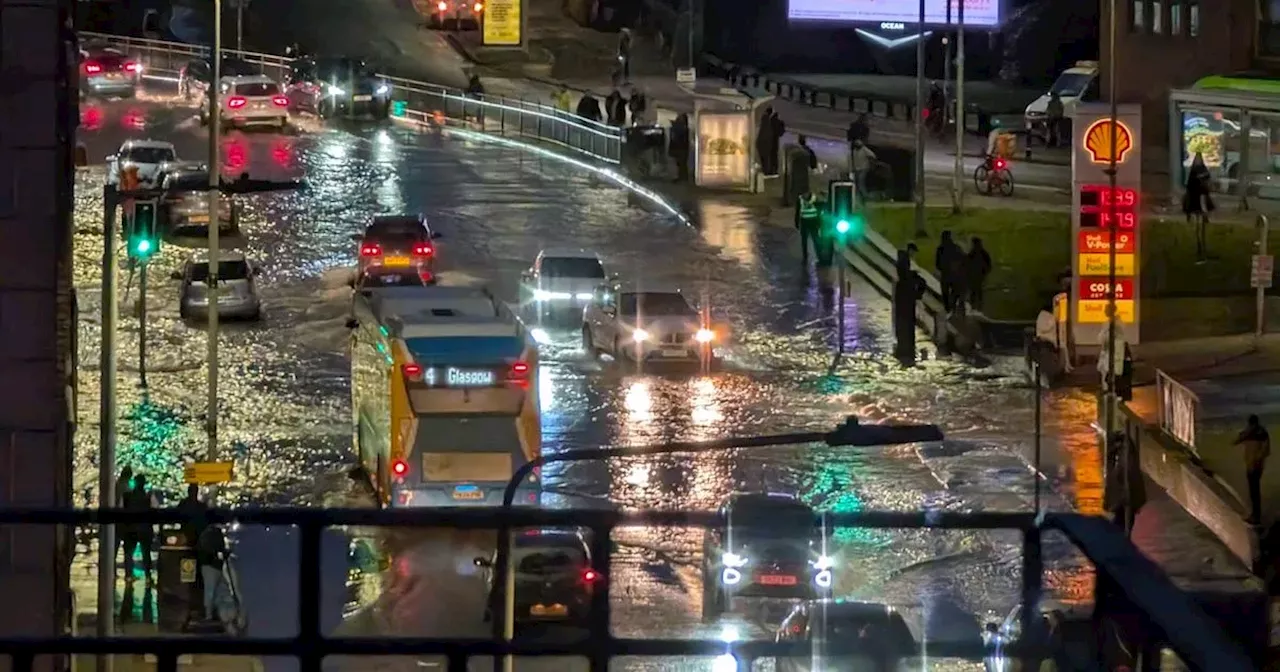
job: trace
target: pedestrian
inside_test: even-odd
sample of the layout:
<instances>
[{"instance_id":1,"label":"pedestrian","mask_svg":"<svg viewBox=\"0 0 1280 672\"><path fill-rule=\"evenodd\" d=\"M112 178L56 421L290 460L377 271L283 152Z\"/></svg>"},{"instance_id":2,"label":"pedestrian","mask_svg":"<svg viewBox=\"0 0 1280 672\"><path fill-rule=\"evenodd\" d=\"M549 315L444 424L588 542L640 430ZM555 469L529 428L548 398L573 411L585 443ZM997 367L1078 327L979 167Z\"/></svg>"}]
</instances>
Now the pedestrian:
<instances>
[{"instance_id":1,"label":"pedestrian","mask_svg":"<svg viewBox=\"0 0 1280 672\"><path fill-rule=\"evenodd\" d=\"M869 126L867 122L865 114L859 114L849 125L846 132L846 138L851 147L855 141L862 141L865 145L869 140Z\"/></svg>"},{"instance_id":2,"label":"pedestrian","mask_svg":"<svg viewBox=\"0 0 1280 672\"><path fill-rule=\"evenodd\" d=\"M1250 508L1250 523L1256 525L1262 524L1262 506L1261 479L1270 450L1269 432L1261 425L1258 415L1249 415L1245 429L1240 433L1234 444L1243 448Z\"/></svg>"},{"instance_id":3,"label":"pedestrian","mask_svg":"<svg viewBox=\"0 0 1280 672\"><path fill-rule=\"evenodd\" d=\"M965 266L966 286L968 293L969 308L980 313L984 305L985 283L992 270L992 260L980 237L973 237L970 244L970 249L966 257Z\"/></svg>"},{"instance_id":4,"label":"pedestrian","mask_svg":"<svg viewBox=\"0 0 1280 672\"><path fill-rule=\"evenodd\" d=\"M602 121L603 117L599 102L590 92L585 92L579 101L576 110L576 114L581 117L597 123Z\"/></svg>"},{"instance_id":5,"label":"pedestrian","mask_svg":"<svg viewBox=\"0 0 1280 672\"><path fill-rule=\"evenodd\" d=\"M1121 388L1127 367L1131 374L1132 364L1132 357L1128 354L1129 348L1122 323L1116 315L1114 306L1109 302L1104 309L1106 320L1099 331L1098 344L1100 348L1097 369L1101 379L1103 390L1107 389L1107 378L1114 368L1116 389ZM1114 343L1112 342L1111 328L1114 323ZM1107 355L1108 349L1114 345L1111 356Z\"/></svg>"},{"instance_id":6,"label":"pedestrian","mask_svg":"<svg viewBox=\"0 0 1280 672\"><path fill-rule=\"evenodd\" d=\"M619 40L617 50L617 58L619 62L622 82L630 82L630 62L632 43L632 35L629 28L621 28L619 36Z\"/></svg>"},{"instance_id":7,"label":"pedestrian","mask_svg":"<svg viewBox=\"0 0 1280 672\"><path fill-rule=\"evenodd\" d=\"M767 176L776 176L778 173L777 156L772 154L773 112L771 107L765 106L757 128L755 141L757 158L760 164L762 173Z\"/></svg>"},{"instance_id":8,"label":"pedestrian","mask_svg":"<svg viewBox=\"0 0 1280 672\"><path fill-rule=\"evenodd\" d=\"M796 146L789 147L787 152L786 177L786 188L785 193L798 195L810 192L810 174L817 166L816 156L811 148L807 144L807 139L804 135L800 135Z\"/></svg>"},{"instance_id":9,"label":"pedestrian","mask_svg":"<svg viewBox=\"0 0 1280 672\"><path fill-rule=\"evenodd\" d=\"M624 126L626 122L627 110L626 100L618 90L614 88L605 100L605 111L610 125L619 127Z\"/></svg>"},{"instance_id":10,"label":"pedestrian","mask_svg":"<svg viewBox=\"0 0 1280 672\"><path fill-rule=\"evenodd\" d=\"M946 101L945 93L942 88L937 82L932 82L928 97L926 117L925 121L929 127L930 132L940 135L945 128L945 107Z\"/></svg>"},{"instance_id":11,"label":"pedestrian","mask_svg":"<svg viewBox=\"0 0 1280 672\"><path fill-rule=\"evenodd\" d=\"M952 230L945 230L941 232L939 244L935 252L935 269L938 273L944 310L949 313L954 311L961 298L958 287L963 286L962 278L965 261L965 255L963 249L954 241Z\"/></svg>"},{"instance_id":12,"label":"pedestrian","mask_svg":"<svg viewBox=\"0 0 1280 672\"><path fill-rule=\"evenodd\" d=\"M769 137L770 141L769 148L769 152L775 176L780 168L781 146L781 142L786 132L786 125L776 111L773 111L769 118L770 130Z\"/></svg>"},{"instance_id":13,"label":"pedestrian","mask_svg":"<svg viewBox=\"0 0 1280 672\"><path fill-rule=\"evenodd\" d=\"M571 109L571 99L569 90L566 86L562 85L552 94L553 103L555 108L564 112L569 112Z\"/></svg>"},{"instance_id":14,"label":"pedestrian","mask_svg":"<svg viewBox=\"0 0 1280 672\"><path fill-rule=\"evenodd\" d=\"M877 161L877 155L859 139L855 139L851 144L849 164L858 199L864 203L867 199L867 177Z\"/></svg>"},{"instance_id":15,"label":"pedestrian","mask_svg":"<svg viewBox=\"0 0 1280 672\"><path fill-rule=\"evenodd\" d=\"M1197 259L1202 261L1207 258L1206 226L1209 222L1208 214L1214 210L1215 206L1210 193L1212 177L1201 153L1197 152L1194 156L1191 164L1188 169L1183 198L1183 211L1189 223L1194 220L1196 225Z\"/></svg>"},{"instance_id":16,"label":"pedestrian","mask_svg":"<svg viewBox=\"0 0 1280 672\"><path fill-rule=\"evenodd\" d=\"M1064 104L1057 91L1051 91L1046 110L1046 134L1045 141L1046 147L1058 147L1062 141L1062 132L1065 114Z\"/></svg>"},{"instance_id":17,"label":"pedestrian","mask_svg":"<svg viewBox=\"0 0 1280 672\"><path fill-rule=\"evenodd\" d=\"M203 585L203 596L206 619L210 621L220 621L217 607L221 590L224 586L224 567L226 552L226 540L218 525L209 525L203 531L196 544L196 554L197 564Z\"/></svg>"},{"instance_id":18,"label":"pedestrian","mask_svg":"<svg viewBox=\"0 0 1280 672\"><path fill-rule=\"evenodd\" d=\"M472 97L477 97L481 96L485 93L483 85L478 74L471 74L469 78L466 93Z\"/></svg>"},{"instance_id":19,"label":"pedestrian","mask_svg":"<svg viewBox=\"0 0 1280 672\"><path fill-rule=\"evenodd\" d=\"M689 182L690 130L688 114L681 112L671 124L668 142L668 152L676 164L677 177L676 181L682 183Z\"/></svg>"},{"instance_id":20,"label":"pedestrian","mask_svg":"<svg viewBox=\"0 0 1280 672\"><path fill-rule=\"evenodd\" d=\"M124 508L124 504L127 493L133 486L133 471L131 466L126 465L121 471L115 483L114 501L111 505L117 508Z\"/></svg>"},{"instance_id":21,"label":"pedestrian","mask_svg":"<svg viewBox=\"0 0 1280 672\"><path fill-rule=\"evenodd\" d=\"M153 524L145 522L123 525L124 551L123 565L127 582L133 580L134 554L136 548L141 556L146 579L151 582L153 574L152 550L154 537ZM139 474L134 477L134 487L129 490L124 502L124 509L133 512L147 512L155 509L155 502L152 494L148 488L145 474Z\"/></svg>"},{"instance_id":22,"label":"pedestrian","mask_svg":"<svg viewBox=\"0 0 1280 672\"><path fill-rule=\"evenodd\" d=\"M629 98L627 105L631 115L632 125L638 126L647 123L647 98L643 91L637 87L633 89Z\"/></svg>"},{"instance_id":23,"label":"pedestrian","mask_svg":"<svg viewBox=\"0 0 1280 672\"><path fill-rule=\"evenodd\" d=\"M807 282L807 274L810 244L813 244L816 256L818 249L818 238L821 228L821 211L815 195L805 190L798 198L795 216L795 227L800 231L801 237L802 259L802 270L805 271L804 278Z\"/></svg>"},{"instance_id":24,"label":"pedestrian","mask_svg":"<svg viewBox=\"0 0 1280 672\"><path fill-rule=\"evenodd\" d=\"M181 525L186 545L194 546L207 523L203 519L204 514L207 513L209 507L199 499L199 486L193 483L188 485L187 494L175 507L177 511L187 517Z\"/></svg>"},{"instance_id":25,"label":"pedestrian","mask_svg":"<svg viewBox=\"0 0 1280 672\"><path fill-rule=\"evenodd\" d=\"M909 252L905 250L899 250L895 264L896 279L893 288L891 317L895 338L895 356L905 365L915 364L916 306L923 293L923 279L913 270Z\"/></svg>"}]
</instances>

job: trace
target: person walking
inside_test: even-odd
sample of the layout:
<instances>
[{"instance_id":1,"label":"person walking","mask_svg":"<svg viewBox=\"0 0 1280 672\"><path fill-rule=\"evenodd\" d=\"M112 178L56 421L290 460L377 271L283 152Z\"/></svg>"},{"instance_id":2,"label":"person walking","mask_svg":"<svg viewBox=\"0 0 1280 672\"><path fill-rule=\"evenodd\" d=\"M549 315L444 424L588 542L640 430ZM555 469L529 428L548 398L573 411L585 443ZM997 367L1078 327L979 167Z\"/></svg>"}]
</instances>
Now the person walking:
<instances>
[{"instance_id":1,"label":"person walking","mask_svg":"<svg viewBox=\"0 0 1280 672\"><path fill-rule=\"evenodd\" d=\"M219 526L210 524L202 532L196 544L197 564L203 585L203 598L206 619L210 621L221 621L217 608L221 591L224 587L224 564L226 560L226 540Z\"/></svg>"},{"instance_id":2,"label":"person walking","mask_svg":"<svg viewBox=\"0 0 1280 672\"><path fill-rule=\"evenodd\" d=\"M629 28L621 28L619 36L619 40L617 48L617 55L622 83L630 82L630 62L633 38Z\"/></svg>"},{"instance_id":3,"label":"person walking","mask_svg":"<svg viewBox=\"0 0 1280 672\"><path fill-rule=\"evenodd\" d=\"M849 125L846 131L846 138L851 148L855 141L862 141L865 145L869 140L869 126L867 122L866 114L859 114Z\"/></svg>"},{"instance_id":4,"label":"person walking","mask_svg":"<svg viewBox=\"0 0 1280 672\"><path fill-rule=\"evenodd\" d=\"M633 89L630 96L627 104L631 115L631 124L637 126L647 123L647 98L643 91L637 87Z\"/></svg>"},{"instance_id":5,"label":"person walking","mask_svg":"<svg viewBox=\"0 0 1280 672\"><path fill-rule=\"evenodd\" d=\"M787 163L784 193L793 198L811 191L810 186L811 171L815 170L817 166L817 160L814 152L807 144L807 138L803 135L799 135L797 146L789 146L786 157Z\"/></svg>"},{"instance_id":6,"label":"person walking","mask_svg":"<svg viewBox=\"0 0 1280 672\"><path fill-rule=\"evenodd\" d=\"M571 98L569 90L566 86L562 85L552 94L552 99L554 107L560 111L567 112L571 111Z\"/></svg>"},{"instance_id":7,"label":"person walking","mask_svg":"<svg viewBox=\"0 0 1280 672\"><path fill-rule=\"evenodd\" d=\"M970 249L965 260L966 287L968 292L968 302L971 309L979 312L983 309L985 294L985 283L992 270L992 259L978 236L971 239Z\"/></svg>"},{"instance_id":8,"label":"person walking","mask_svg":"<svg viewBox=\"0 0 1280 672\"><path fill-rule=\"evenodd\" d=\"M599 102L590 92L586 92L579 101L576 110L576 115L597 123L603 121L603 114L601 110Z\"/></svg>"},{"instance_id":9,"label":"person walking","mask_svg":"<svg viewBox=\"0 0 1280 672\"><path fill-rule=\"evenodd\" d=\"M1214 210L1215 206L1211 196L1211 185L1212 177L1201 153L1196 152L1187 173L1182 204L1183 210L1188 222L1196 223L1197 261L1203 261L1207 259L1206 227L1209 222L1208 214Z\"/></svg>"},{"instance_id":10,"label":"person walking","mask_svg":"<svg viewBox=\"0 0 1280 672\"><path fill-rule=\"evenodd\" d=\"M1062 131L1065 119L1065 110L1063 102L1056 91L1051 91L1049 100L1046 109L1046 117L1045 140L1046 147L1058 147L1062 142Z\"/></svg>"},{"instance_id":11,"label":"person walking","mask_svg":"<svg viewBox=\"0 0 1280 672\"><path fill-rule=\"evenodd\" d=\"M608 118L608 123L613 126L619 127L624 126L626 122L627 110L626 100L618 90L614 89L607 97L605 101L605 112Z\"/></svg>"},{"instance_id":12,"label":"person walking","mask_svg":"<svg viewBox=\"0 0 1280 672\"><path fill-rule=\"evenodd\" d=\"M852 141L849 162L851 173L855 186L858 200L864 203L868 200L867 177L877 161L877 156L860 138Z\"/></svg>"},{"instance_id":13,"label":"person walking","mask_svg":"<svg viewBox=\"0 0 1280 672\"><path fill-rule=\"evenodd\" d=\"M756 131L755 144L757 159L760 165L762 173L766 176L778 176L777 156L772 153L772 145L773 121L774 113L771 107L765 106Z\"/></svg>"},{"instance_id":14,"label":"person walking","mask_svg":"<svg viewBox=\"0 0 1280 672\"><path fill-rule=\"evenodd\" d=\"M953 312L961 299L961 292L956 290L964 285L961 279L965 262L965 255L963 249L954 241L952 230L945 230L941 232L939 244L935 252L935 268L939 278L944 309L948 313Z\"/></svg>"},{"instance_id":15,"label":"person walking","mask_svg":"<svg viewBox=\"0 0 1280 672\"><path fill-rule=\"evenodd\" d=\"M812 245L816 255L819 243L818 239L821 227L821 211L816 196L812 193L806 191L799 196L795 214L795 225L801 235L802 259L802 270L805 271L804 278L808 278L807 272L809 260L810 245Z\"/></svg>"},{"instance_id":16,"label":"person walking","mask_svg":"<svg viewBox=\"0 0 1280 672\"><path fill-rule=\"evenodd\" d=\"M681 112L671 124L668 142L668 153L675 163L677 174L676 181L682 183L689 182L690 132L688 114Z\"/></svg>"},{"instance_id":17,"label":"person walking","mask_svg":"<svg viewBox=\"0 0 1280 672\"><path fill-rule=\"evenodd\" d=\"M1262 506L1261 479L1270 450L1269 432L1261 425L1258 415L1249 415L1245 429L1241 431L1233 445L1243 446L1250 511L1249 522L1254 525L1262 525Z\"/></svg>"},{"instance_id":18,"label":"person walking","mask_svg":"<svg viewBox=\"0 0 1280 672\"><path fill-rule=\"evenodd\" d=\"M193 483L188 485L186 496L175 507L178 512L190 518L183 521L181 525L186 545L194 547L207 523L202 520L202 516L209 510L209 506L199 499L199 486Z\"/></svg>"},{"instance_id":19,"label":"person walking","mask_svg":"<svg viewBox=\"0 0 1280 672\"><path fill-rule=\"evenodd\" d=\"M153 575L153 567L152 552L154 536L154 529L151 523L142 522L123 525L124 553L123 564L126 581L133 581L134 557L135 548L139 549L146 579L151 582ZM145 474L138 474L133 479L134 487L129 490L124 501L124 509L133 512L148 512L155 508L154 497L148 488Z\"/></svg>"}]
</instances>

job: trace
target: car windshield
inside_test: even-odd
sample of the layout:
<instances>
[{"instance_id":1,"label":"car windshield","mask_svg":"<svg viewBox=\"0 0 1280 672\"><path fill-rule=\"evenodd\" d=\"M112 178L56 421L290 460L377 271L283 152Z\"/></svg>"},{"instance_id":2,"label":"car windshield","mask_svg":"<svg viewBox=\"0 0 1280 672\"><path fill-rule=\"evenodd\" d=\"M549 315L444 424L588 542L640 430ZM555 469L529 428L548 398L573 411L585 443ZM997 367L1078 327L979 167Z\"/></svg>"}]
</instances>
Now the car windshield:
<instances>
[{"instance_id":1,"label":"car windshield","mask_svg":"<svg viewBox=\"0 0 1280 672\"><path fill-rule=\"evenodd\" d=\"M362 281L362 287L388 287L421 286L425 285L422 279L417 273L382 273L366 274Z\"/></svg>"},{"instance_id":2,"label":"car windshield","mask_svg":"<svg viewBox=\"0 0 1280 672\"><path fill-rule=\"evenodd\" d=\"M279 85L274 82L243 82L235 85L235 94L243 96L272 96L276 95L280 92Z\"/></svg>"},{"instance_id":3,"label":"car windshield","mask_svg":"<svg viewBox=\"0 0 1280 672\"><path fill-rule=\"evenodd\" d=\"M179 173L173 173L168 176L165 183L166 188L177 190L199 190L209 187L209 177L207 172L181 172Z\"/></svg>"},{"instance_id":4,"label":"car windshield","mask_svg":"<svg viewBox=\"0 0 1280 672\"><path fill-rule=\"evenodd\" d=\"M360 77L365 77L371 74L370 70L364 62L354 59L325 59L316 62L316 73L318 78L331 81L336 80L346 80L349 76Z\"/></svg>"},{"instance_id":5,"label":"car windshield","mask_svg":"<svg viewBox=\"0 0 1280 672\"><path fill-rule=\"evenodd\" d=\"M692 308L680 293L632 293L620 295L620 309L623 314L630 315L636 315L642 312L646 315L657 316L689 316L696 315L696 311Z\"/></svg>"},{"instance_id":6,"label":"car windshield","mask_svg":"<svg viewBox=\"0 0 1280 672\"><path fill-rule=\"evenodd\" d=\"M366 237L375 238L398 238L421 239L426 235L424 228L420 221L415 218L388 218L374 220L366 230Z\"/></svg>"},{"instance_id":7,"label":"car windshield","mask_svg":"<svg viewBox=\"0 0 1280 672\"><path fill-rule=\"evenodd\" d=\"M541 274L551 278L580 278L601 279L606 276L602 265L598 260L591 258L544 258L541 263Z\"/></svg>"},{"instance_id":8,"label":"car windshield","mask_svg":"<svg viewBox=\"0 0 1280 672\"><path fill-rule=\"evenodd\" d=\"M733 505L730 515L730 524L736 529L747 528L767 533L782 532L789 535L797 529L812 529L815 517L814 511L803 503L761 499L759 500L740 500Z\"/></svg>"},{"instance_id":9,"label":"car windshield","mask_svg":"<svg viewBox=\"0 0 1280 672\"><path fill-rule=\"evenodd\" d=\"M174 150L170 148L154 147L131 147L125 153L125 159L132 162L144 164L157 164L175 160Z\"/></svg>"},{"instance_id":10,"label":"car windshield","mask_svg":"<svg viewBox=\"0 0 1280 672\"><path fill-rule=\"evenodd\" d=\"M1067 72L1061 74L1052 86L1050 92L1056 93L1061 97L1077 97L1081 95L1089 84L1094 78L1094 75L1086 73L1071 73Z\"/></svg>"},{"instance_id":11,"label":"car windshield","mask_svg":"<svg viewBox=\"0 0 1280 672\"><path fill-rule=\"evenodd\" d=\"M219 262L219 280L242 280L249 277L249 264L243 260L236 261L225 261ZM193 282L205 282L208 278L209 264L205 262L200 262L193 265L191 278Z\"/></svg>"},{"instance_id":12,"label":"car windshield","mask_svg":"<svg viewBox=\"0 0 1280 672\"><path fill-rule=\"evenodd\" d=\"M531 549L518 559L517 572L525 574L558 574L572 571L578 567L585 565L585 557L581 550L569 548L539 548Z\"/></svg>"}]
</instances>

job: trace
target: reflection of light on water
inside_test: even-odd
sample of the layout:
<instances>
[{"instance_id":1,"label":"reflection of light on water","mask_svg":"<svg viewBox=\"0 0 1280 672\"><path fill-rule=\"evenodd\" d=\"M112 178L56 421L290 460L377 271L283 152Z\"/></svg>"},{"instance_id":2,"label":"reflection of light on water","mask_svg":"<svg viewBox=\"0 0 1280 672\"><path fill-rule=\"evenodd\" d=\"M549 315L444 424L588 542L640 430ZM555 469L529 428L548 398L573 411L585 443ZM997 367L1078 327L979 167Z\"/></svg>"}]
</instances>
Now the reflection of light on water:
<instances>
[{"instance_id":1,"label":"reflection of light on water","mask_svg":"<svg viewBox=\"0 0 1280 672\"><path fill-rule=\"evenodd\" d=\"M376 189L376 198L381 211L399 212L404 210L404 203L399 176L394 172L389 172L379 184Z\"/></svg>"},{"instance_id":2,"label":"reflection of light on water","mask_svg":"<svg viewBox=\"0 0 1280 672\"><path fill-rule=\"evenodd\" d=\"M554 394L554 386L549 368L545 366L540 366L538 370L537 392L539 396L539 408L541 413L545 414L555 409L556 401Z\"/></svg>"},{"instance_id":3,"label":"reflection of light on water","mask_svg":"<svg viewBox=\"0 0 1280 672\"><path fill-rule=\"evenodd\" d=\"M624 406L629 415L629 419L641 422L648 422L652 420L652 407L653 401L648 384L644 382L635 382L628 387L624 401Z\"/></svg>"},{"instance_id":4,"label":"reflection of light on water","mask_svg":"<svg viewBox=\"0 0 1280 672\"><path fill-rule=\"evenodd\" d=\"M715 202L706 202L701 205L700 213L702 234L708 244L720 247L724 253L745 263L755 265L758 260L755 247L754 230L749 224L747 212L739 206Z\"/></svg>"},{"instance_id":5,"label":"reflection of light on water","mask_svg":"<svg viewBox=\"0 0 1280 672\"><path fill-rule=\"evenodd\" d=\"M651 465L642 463L636 463L628 466L623 480L628 484L637 487L646 487L649 483L652 473L652 469Z\"/></svg>"},{"instance_id":6,"label":"reflection of light on water","mask_svg":"<svg viewBox=\"0 0 1280 672\"><path fill-rule=\"evenodd\" d=\"M719 422L723 418L718 401L716 384L713 378L699 378L691 381L692 392L691 405L691 419L695 425L703 426Z\"/></svg>"},{"instance_id":7,"label":"reflection of light on water","mask_svg":"<svg viewBox=\"0 0 1280 672\"><path fill-rule=\"evenodd\" d=\"M385 130L380 130L375 137L373 158L375 163L388 163L394 160L397 154L396 150L397 148L389 133Z\"/></svg>"}]
</instances>

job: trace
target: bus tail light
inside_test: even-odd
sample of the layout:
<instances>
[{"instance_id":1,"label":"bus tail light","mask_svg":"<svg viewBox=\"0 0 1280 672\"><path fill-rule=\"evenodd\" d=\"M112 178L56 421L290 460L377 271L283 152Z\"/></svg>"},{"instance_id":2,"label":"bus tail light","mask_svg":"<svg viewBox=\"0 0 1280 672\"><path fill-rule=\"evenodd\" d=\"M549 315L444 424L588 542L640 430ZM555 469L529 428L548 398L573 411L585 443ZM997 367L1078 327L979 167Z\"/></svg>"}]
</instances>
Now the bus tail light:
<instances>
[{"instance_id":1,"label":"bus tail light","mask_svg":"<svg viewBox=\"0 0 1280 672\"><path fill-rule=\"evenodd\" d=\"M420 364L412 363L402 365L402 372L405 377L406 378L414 382L420 382L422 378L423 370Z\"/></svg>"},{"instance_id":2,"label":"bus tail light","mask_svg":"<svg viewBox=\"0 0 1280 672\"><path fill-rule=\"evenodd\" d=\"M398 459L393 461L392 466L392 472L397 476L403 476L407 474L408 470L408 464L403 460Z\"/></svg>"}]
</instances>

